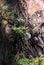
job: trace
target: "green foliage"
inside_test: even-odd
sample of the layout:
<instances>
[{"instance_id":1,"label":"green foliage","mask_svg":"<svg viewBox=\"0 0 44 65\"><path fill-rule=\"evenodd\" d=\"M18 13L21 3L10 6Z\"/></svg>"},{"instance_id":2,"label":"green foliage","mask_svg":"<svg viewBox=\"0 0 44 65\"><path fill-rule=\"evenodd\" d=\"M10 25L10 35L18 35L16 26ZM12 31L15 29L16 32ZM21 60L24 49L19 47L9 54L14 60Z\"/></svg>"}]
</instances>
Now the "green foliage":
<instances>
[{"instance_id":1,"label":"green foliage","mask_svg":"<svg viewBox=\"0 0 44 65\"><path fill-rule=\"evenodd\" d=\"M20 59L17 61L17 65L44 65L44 57L38 57L34 59L33 58L31 59L24 58Z\"/></svg>"},{"instance_id":2,"label":"green foliage","mask_svg":"<svg viewBox=\"0 0 44 65\"><path fill-rule=\"evenodd\" d=\"M23 26L24 22L25 21L21 18L17 18L15 22L15 24L12 28L13 31L18 34L22 36L24 35L26 31L25 32L25 27Z\"/></svg>"},{"instance_id":3,"label":"green foliage","mask_svg":"<svg viewBox=\"0 0 44 65\"><path fill-rule=\"evenodd\" d=\"M7 5L6 5L2 6L2 8L3 12L4 10L7 11L8 11L8 7L10 6Z\"/></svg>"},{"instance_id":4,"label":"green foliage","mask_svg":"<svg viewBox=\"0 0 44 65\"><path fill-rule=\"evenodd\" d=\"M38 29L33 29L32 32L35 33L33 34L38 33Z\"/></svg>"},{"instance_id":5,"label":"green foliage","mask_svg":"<svg viewBox=\"0 0 44 65\"><path fill-rule=\"evenodd\" d=\"M25 31L25 27L21 26L19 27L13 26L12 29L14 32L20 35L24 35Z\"/></svg>"},{"instance_id":6,"label":"green foliage","mask_svg":"<svg viewBox=\"0 0 44 65\"><path fill-rule=\"evenodd\" d=\"M15 22L16 25L19 26L23 26L24 24L24 20L21 18L17 18Z\"/></svg>"},{"instance_id":7,"label":"green foliage","mask_svg":"<svg viewBox=\"0 0 44 65\"><path fill-rule=\"evenodd\" d=\"M10 8L8 14L11 19L15 19L13 18L17 15L13 15L16 14L16 10L14 8L12 11Z\"/></svg>"},{"instance_id":8,"label":"green foliage","mask_svg":"<svg viewBox=\"0 0 44 65\"><path fill-rule=\"evenodd\" d=\"M1 8L2 11L3 17L6 13L8 17L12 19L14 19L15 16L16 18L16 13L17 15L16 10L14 7L12 10L12 7L11 9L9 5L5 5L1 7Z\"/></svg>"},{"instance_id":9,"label":"green foliage","mask_svg":"<svg viewBox=\"0 0 44 65\"><path fill-rule=\"evenodd\" d=\"M23 58L18 61L18 65L31 65L29 63L29 59Z\"/></svg>"}]
</instances>

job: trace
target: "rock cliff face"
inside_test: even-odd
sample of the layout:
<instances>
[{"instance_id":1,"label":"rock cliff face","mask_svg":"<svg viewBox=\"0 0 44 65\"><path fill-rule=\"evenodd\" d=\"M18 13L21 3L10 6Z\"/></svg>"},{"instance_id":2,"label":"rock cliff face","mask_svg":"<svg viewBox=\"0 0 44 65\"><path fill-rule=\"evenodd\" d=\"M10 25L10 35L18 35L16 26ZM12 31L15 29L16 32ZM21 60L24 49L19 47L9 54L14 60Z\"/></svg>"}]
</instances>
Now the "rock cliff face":
<instances>
[{"instance_id":1,"label":"rock cliff face","mask_svg":"<svg viewBox=\"0 0 44 65\"><path fill-rule=\"evenodd\" d=\"M27 9L29 14L33 15L33 20L35 15L33 15L35 11L36 12L36 11L44 10L44 0L27 0L27 5L26 6L27 6ZM4 46L3 43L0 45L0 65L1 65L1 63L3 63L3 61L5 59L5 61L8 63L9 61L8 61L8 58L12 56L9 56L9 54L11 54L11 51L10 51L12 46L11 44L11 47L9 47L9 45L7 44L7 45L5 45L6 42L8 43L7 41L6 42L4 42ZM0 0L0 6L2 6L2 5L7 3L7 0ZM44 14L43 17L38 17L41 18L39 20L37 19L37 16L34 18L37 19L39 23L39 20L40 20L40 23L41 21L44 21ZM34 23L36 22L36 20L31 21ZM8 55L8 57L6 58L6 55ZM6 48L6 47L9 47L9 48ZM2 64L2 65L5 65L5 64ZM7 64L10 65L10 64ZM43 12L44 13L44 11ZM5 48L3 49L3 48ZM8 49L10 49L8 50ZM3 57L3 56L5 56ZM9 0L8 0L9 1ZM11 1L11 0L10 0ZM0 42L1 43L1 42ZM8 52L9 51L9 52ZM10 59L11 60L11 59ZM7 62L8 61L8 62Z\"/></svg>"},{"instance_id":2,"label":"rock cliff face","mask_svg":"<svg viewBox=\"0 0 44 65\"><path fill-rule=\"evenodd\" d=\"M31 13L32 16L34 13L34 12L42 10L44 10L44 0L27 0L27 2L28 12Z\"/></svg>"}]
</instances>

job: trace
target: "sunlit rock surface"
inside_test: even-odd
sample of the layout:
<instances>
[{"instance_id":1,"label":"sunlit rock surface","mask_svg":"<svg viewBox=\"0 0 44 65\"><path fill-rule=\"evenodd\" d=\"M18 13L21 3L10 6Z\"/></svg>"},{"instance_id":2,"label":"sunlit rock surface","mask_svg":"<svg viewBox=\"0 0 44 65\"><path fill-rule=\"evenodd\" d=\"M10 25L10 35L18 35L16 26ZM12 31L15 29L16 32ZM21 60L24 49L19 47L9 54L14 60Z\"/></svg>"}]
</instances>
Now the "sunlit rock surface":
<instances>
[{"instance_id":1,"label":"sunlit rock surface","mask_svg":"<svg viewBox=\"0 0 44 65\"><path fill-rule=\"evenodd\" d=\"M27 2L28 12L31 13L32 16L36 10L37 11L44 10L44 0L27 0Z\"/></svg>"}]
</instances>

